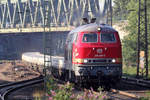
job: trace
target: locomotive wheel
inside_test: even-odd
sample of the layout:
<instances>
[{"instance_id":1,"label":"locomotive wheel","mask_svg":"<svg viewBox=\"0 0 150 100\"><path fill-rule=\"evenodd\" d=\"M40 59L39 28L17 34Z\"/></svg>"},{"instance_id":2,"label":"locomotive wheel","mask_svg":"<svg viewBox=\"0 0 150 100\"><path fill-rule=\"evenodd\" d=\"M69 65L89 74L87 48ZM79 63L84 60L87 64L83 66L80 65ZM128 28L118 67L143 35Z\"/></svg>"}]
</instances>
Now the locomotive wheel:
<instances>
[{"instance_id":1,"label":"locomotive wheel","mask_svg":"<svg viewBox=\"0 0 150 100\"><path fill-rule=\"evenodd\" d=\"M103 85L102 87L104 91L110 91L111 87L111 85L107 83L108 84Z\"/></svg>"},{"instance_id":2,"label":"locomotive wheel","mask_svg":"<svg viewBox=\"0 0 150 100\"><path fill-rule=\"evenodd\" d=\"M81 84L83 84L81 80L80 79L80 78L75 77L75 82L74 82L77 89L81 89L83 85Z\"/></svg>"},{"instance_id":3,"label":"locomotive wheel","mask_svg":"<svg viewBox=\"0 0 150 100\"><path fill-rule=\"evenodd\" d=\"M98 83L94 83L92 82L91 86L94 90L98 90L99 86L99 84Z\"/></svg>"},{"instance_id":4,"label":"locomotive wheel","mask_svg":"<svg viewBox=\"0 0 150 100\"><path fill-rule=\"evenodd\" d=\"M75 85L77 89L81 89L83 87L83 83L81 82L75 82Z\"/></svg>"}]
</instances>

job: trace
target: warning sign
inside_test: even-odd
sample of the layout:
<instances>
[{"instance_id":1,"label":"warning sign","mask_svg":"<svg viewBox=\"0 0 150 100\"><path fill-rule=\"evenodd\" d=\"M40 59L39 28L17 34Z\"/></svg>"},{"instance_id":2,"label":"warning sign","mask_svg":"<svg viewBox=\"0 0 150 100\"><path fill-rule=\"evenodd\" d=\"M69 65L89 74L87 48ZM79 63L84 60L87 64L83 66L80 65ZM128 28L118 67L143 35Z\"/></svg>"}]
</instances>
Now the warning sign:
<instances>
[{"instance_id":1,"label":"warning sign","mask_svg":"<svg viewBox=\"0 0 150 100\"><path fill-rule=\"evenodd\" d=\"M145 56L145 52L144 51L140 51L140 58Z\"/></svg>"}]
</instances>

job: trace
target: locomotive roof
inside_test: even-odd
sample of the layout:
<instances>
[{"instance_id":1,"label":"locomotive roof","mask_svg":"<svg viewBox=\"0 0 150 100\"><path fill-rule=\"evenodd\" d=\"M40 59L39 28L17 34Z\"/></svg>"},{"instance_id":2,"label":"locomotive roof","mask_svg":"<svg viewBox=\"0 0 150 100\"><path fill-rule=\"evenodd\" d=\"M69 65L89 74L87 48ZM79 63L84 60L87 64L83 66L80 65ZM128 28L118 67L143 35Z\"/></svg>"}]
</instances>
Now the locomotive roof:
<instances>
[{"instance_id":1,"label":"locomotive roof","mask_svg":"<svg viewBox=\"0 0 150 100\"><path fill-rule=\"evenodd\" d=\"M107 31L112 32L116 32L116 30L110 26L109 26L105 24L99 24L99 25L95 23L90 23L92 24L88 24L80 26L72 30L71 33L78 32L91 31L97 31L99 26L101 29L101 31Z\"/></svg>"}]
</instances>

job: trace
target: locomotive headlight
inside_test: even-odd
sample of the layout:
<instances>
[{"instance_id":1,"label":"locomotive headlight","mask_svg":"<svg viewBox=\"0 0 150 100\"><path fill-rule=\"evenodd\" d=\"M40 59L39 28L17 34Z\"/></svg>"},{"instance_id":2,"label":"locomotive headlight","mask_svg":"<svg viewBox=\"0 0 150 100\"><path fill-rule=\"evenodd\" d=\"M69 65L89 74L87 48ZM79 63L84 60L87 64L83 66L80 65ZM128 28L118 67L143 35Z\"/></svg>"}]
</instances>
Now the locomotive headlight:
<instances>
[{"instance_id":1,"label":"locomotive headlight","mask_svg":"<svg viewBox=\"0 0 150 100\"><path fill-rule=\"evenodd\" d=\"M83 62L86 63L89 61L86 59L84 59Z\"/></svg>"},{"instance_id":2,"label":"locomotive headlight","mask_svg":"<svg viewBox=\"0 0 150 100\"><path fill-rule=\"evenodd\" d=\"M102 29L99 27L96 29L99 31Z\"/></svg>"},{"instance_id":3,"label":"locomotive headlight","mask_svg":"<svg viewBox=\"0 0 150 100\"><path fill-rule=\"evenodd\" d=\"M122 63L122 59L120 58L114 58L113 60L112 58L112 63Z\"/></svg>"},{"instance_id":4,"label":"locomotive headlight","mask_svg":"<svg viewBox=\"0 0 150 100\"><path fill-rule=\"evenodd\" d=\"M112 63L115 63L116 61L116 59L112 59Z\"/></svg>"}]
</instances>

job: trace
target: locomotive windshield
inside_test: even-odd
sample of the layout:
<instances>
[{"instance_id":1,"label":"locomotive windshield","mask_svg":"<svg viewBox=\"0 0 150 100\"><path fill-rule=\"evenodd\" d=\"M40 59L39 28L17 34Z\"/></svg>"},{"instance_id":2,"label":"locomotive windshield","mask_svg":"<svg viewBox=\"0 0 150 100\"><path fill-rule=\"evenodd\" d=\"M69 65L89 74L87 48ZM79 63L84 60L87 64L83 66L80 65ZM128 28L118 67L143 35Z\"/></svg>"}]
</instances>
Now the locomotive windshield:
<instances>
[{"instance_id":1,"label":"locomotive windshield","mask_svg":"<svg viewBox=\"0 0 150 100\"><path fill-rule=\"evenodd\" d=\"M98 41L98 36L97 35L99 34L95 33L86 33L83 35L82 42L92 42L93 43Z\"/></svg>"},{"instance_id":2,"label":"locomotive windshield","mask_svg":"<svg viewBox=\"0 0 150 100\"><path fill-rule=\"evenodd\" d=\"M103 43L108 42L106 43L111 42L116 42L116 39L114 33L101 33L101 42L105 42Z\"/></svg>"}]
</instances>

